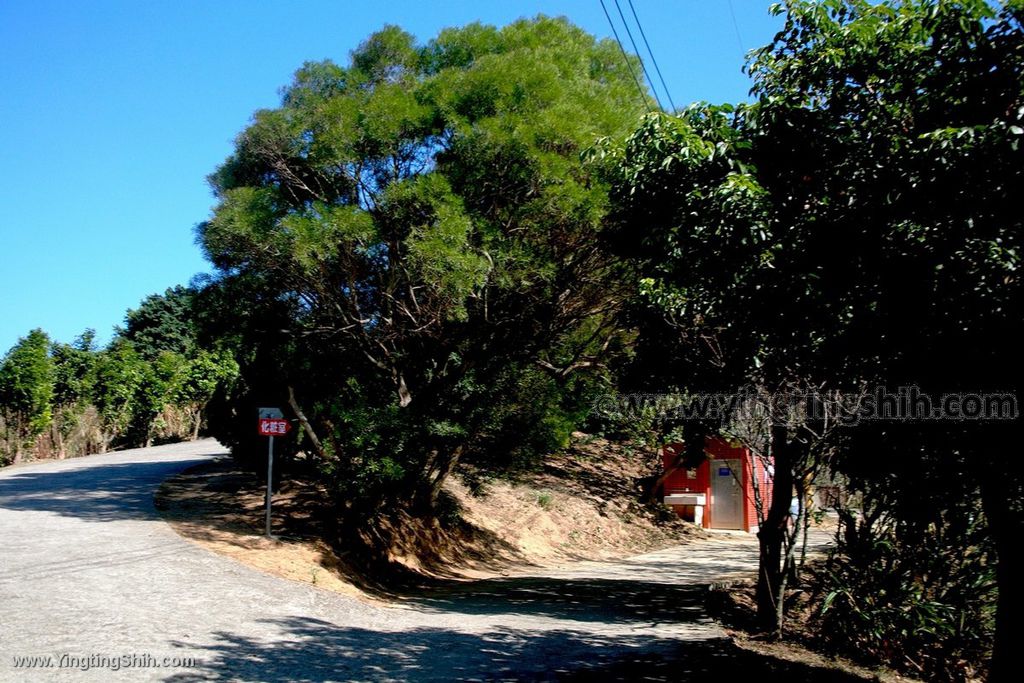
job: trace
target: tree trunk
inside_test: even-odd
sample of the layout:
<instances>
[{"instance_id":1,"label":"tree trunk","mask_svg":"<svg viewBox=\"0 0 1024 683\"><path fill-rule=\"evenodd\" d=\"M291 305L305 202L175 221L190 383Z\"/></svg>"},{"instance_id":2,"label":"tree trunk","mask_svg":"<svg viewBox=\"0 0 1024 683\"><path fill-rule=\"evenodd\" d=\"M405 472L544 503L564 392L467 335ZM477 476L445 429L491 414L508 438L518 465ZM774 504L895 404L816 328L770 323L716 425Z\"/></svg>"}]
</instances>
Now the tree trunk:
<instances>
[{"instance_id":1,"label":"tree trunk","mask_svg":"<svg viewBox=\"0 0 1024 683\"><path fill-rule=\"evenodd\" d=\"M648 503L656 503L662 487L672 474L676 472L681 466L680 464L682 457L678 455L673 465L665 469L662 475L657 478L651 486L648 492Z\"/></svg>"},{"instance_id":2,"label":"tree trunk","mask_svg":"<svg viewBox=\"0 0 1024 683\"><path fill-rule=\"evenodd\" d=\"M454 472L463 451L463 447L459 446L443 455L437 451L432 452L427 461L422 481L414 496L414 509L421 512L428 513L435 511L440 493L447 478Z\"/></svg>"},{"instance_id":3,"label":"tree trunk","mask_svg":"<svg viewBox=\"0 0 1024 683\"><path fill-rule=\"evenodd\" d=\"M780 614L776 600L783 578L783 550L792 495L794 454L793 447L788 441L788 429L784 426L772 426L772 453L774 461L774 476L770 506L757 534L759 542L759 570L756 591L757 613L757 624L763 631L770 632L777 630Z\"/></svg>"},{"instance_id":4,"label":"tree trunk","mask_svg":"<svg viewBox=\"0 0 1024 683\"><path fill-rule=\"evenodd\" d=\"M23 420L18 418L13 429L8 431L13 433L14 452L12 464L17 464L23 461L24 453L24 444L26 440L27 429ZM10 435L7 440L10 444Z\"/></svg>"},{"instance_id":5,"label":"tree trunk","mask_svg":"<svg viewBox=\"0 0 1024 683\"><path fill-rule=\"evenodd\" d=\"M61 428L63 423L64 418L63 411L58 409L55 413L51 422L50 431L50 440L53 447L54 457L61 460L66 458L66 448Z\"/></svg>"},{"instance_id":6,"label":"tree trunk","mask_svg":"<svg viewBox=\"0 0 1024 683\"><path fill-rule=\"evenodd\" d=\"M328 457L320 439L316 434L311 424L299 405L296 399L293 387L289 384L288 389L288 402L299 421L305 433L310 440L319 457L326 460Z\"/></svg>"},{"instance_id":7,"label":"tree trunk","mask_svg":"<svg viewBox=\"0 0 1024 683\"><path fill-rule=\"evenodd\" d=\"M684 467L695 467L707 459L705 448L706 441L709 430L703 425L689 425L684 433L683 450L676 450L672 463L652 484L649 491L649 503L657 502L657 496L663 485L673 473ZM663 436L662 434L654 433L655 440L660 442ZM656 455L660 460L661 450Z\"/></svg>"}]
</instances>

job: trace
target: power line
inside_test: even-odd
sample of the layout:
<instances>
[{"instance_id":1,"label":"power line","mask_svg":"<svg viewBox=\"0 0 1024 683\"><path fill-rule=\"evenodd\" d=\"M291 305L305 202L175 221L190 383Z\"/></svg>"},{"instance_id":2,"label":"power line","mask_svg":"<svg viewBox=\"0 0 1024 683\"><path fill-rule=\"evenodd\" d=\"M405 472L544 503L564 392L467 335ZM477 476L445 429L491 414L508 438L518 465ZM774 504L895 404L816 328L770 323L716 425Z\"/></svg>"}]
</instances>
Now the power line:
<instances>
[{"instance_id":1,"label":"power line","mask_svg":"<svg viewBox=\"0 0 1024 683\"><path fill-rule=\"evenodd\" d=\"M746 51L739 28L733 5L732 0L728 0L728 5L732 21L736 35L738 44L742 53L745 55Z\"/></svg>"},{"instance_id":2,"label":"power line","mask_svg":"<svg viewBox=\"0 0 1024 683\"><path fill-rule=\"evenodd\" d=\"M600 0L600 3L611 28L615 39L623 56L627 67L632 77L644 106L650 110L650 103L644 92L643 88L633 69L632 65L618 35L617 31L605 4L604 0Z\"/></svg>"},{"instance_id":3,"label":"power line","mask_svg":"<svg viewBox=\"0 0 1024 683\"><path fill-rule=\"evenodd\" d=\"M647 39L641 23L635 10L632 0L628 0L628 3L651 60L652 63L668 99L673 112L676 110L673 99L666 83L663 77L656 59Z\"/></svg>"},{"instance_id":4,"label":"power line","mask_svg":"<svg viewBox=\"0 0 1024 683\"><path fill-rule=\"evenodd\" d=\"M644 75L651 88L660 109L665 110L662 103L656 87L647 70L631 31L628 23L622 11L619 0L613 0L623 24L634 51L640 61L641 68Z\"/></svg>"}]
</instances>

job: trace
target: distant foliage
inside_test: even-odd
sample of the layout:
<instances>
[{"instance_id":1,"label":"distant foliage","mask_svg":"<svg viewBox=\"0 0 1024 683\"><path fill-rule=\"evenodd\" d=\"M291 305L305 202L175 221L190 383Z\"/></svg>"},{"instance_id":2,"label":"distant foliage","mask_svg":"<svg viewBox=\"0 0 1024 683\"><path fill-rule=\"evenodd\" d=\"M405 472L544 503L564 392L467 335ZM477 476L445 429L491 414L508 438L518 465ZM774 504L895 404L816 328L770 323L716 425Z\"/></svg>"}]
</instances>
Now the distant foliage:
<instances>
[{"instance_id":1,"label":"distant foliage","mask_svg":"<svg viewBox=\"0 0 1024 683\"><path fill-rule=\"evenodd\" d=\"M147 298L139 309L127 313L127 325L104 350L95 348L93 330L88 330L71 344L52 343L40 329L32 332L8 353L0 366L0 463L5 464L26 457L65 457L106 451L112 448L142 446L160 442L197 438L205 422L207 405L217 393L226 391L237 375L238 367L230 353L200 346L195 331L191 289L177 288Z\"/></svg>"},{"instance_id":2,"label":"distant foliage","mask_svg":"<svg viewBox=\"0 0 1024 683\"><path fill-rule=\"evenodd\" d=\"M42 330L36 329L20 340L8 353L0 366L0 415L2 415L4 448L0 455L0 464L20 461L26 450L34 446L37 438L48 428L52 415L52 402L54 391L54 364L49 355L49 338Z\"/></svg>"},{"instance_id":3,"label":"distant foliage","mask_svg":"<svg viewBox=\"0 0 1024 683\"><path fill-rule=\"evenodd\" d=\"M152 361L162 352L169 352L184 356L191 355L195 350L196 329L194 317L191 310L193 294L191 289L182 286L166 289L163 295L150 295L141 302L138 308L129 311L126 315L124 329L120 331L119 336L132 343L136 350L145 358Z\"/></svg>"}]
</instances>

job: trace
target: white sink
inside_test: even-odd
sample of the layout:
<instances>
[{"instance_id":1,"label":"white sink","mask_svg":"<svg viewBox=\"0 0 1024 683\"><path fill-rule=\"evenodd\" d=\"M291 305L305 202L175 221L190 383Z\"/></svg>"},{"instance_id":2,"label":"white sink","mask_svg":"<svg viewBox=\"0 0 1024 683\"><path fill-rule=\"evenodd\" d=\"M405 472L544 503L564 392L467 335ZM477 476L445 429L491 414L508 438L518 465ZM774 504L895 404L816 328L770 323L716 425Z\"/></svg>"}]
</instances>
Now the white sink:
<instances>
[{"instance_id":1,"label":"white sink","mask_svg":"<svg viewBox=\"0 0 1024 683\"><path fill-rule=\"evenodd\" d=\"M670 505L698 505L702 506L706 504L706 495L702 493L676 493L664 497L664 503Z\"/></svg>"}]
</instances>

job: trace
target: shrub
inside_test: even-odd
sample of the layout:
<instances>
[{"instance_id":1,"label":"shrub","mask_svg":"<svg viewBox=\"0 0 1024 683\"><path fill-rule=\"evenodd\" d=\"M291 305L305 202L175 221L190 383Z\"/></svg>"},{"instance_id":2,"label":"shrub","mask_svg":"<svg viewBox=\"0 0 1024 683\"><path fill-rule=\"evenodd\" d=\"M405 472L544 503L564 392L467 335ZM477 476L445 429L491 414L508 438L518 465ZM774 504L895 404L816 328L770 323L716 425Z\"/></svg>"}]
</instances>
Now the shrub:
<instances>
[{"instance_id":1,"label":"shrub","mask_svg":"<svg viewBox=\"0 0 1024 683\"><path fill-rule=\"evenodd\" d=\"M960 513L955 519L949 510L926 525L916 526L895 519L877 506L857 515L849 510L841 511L837 543L817 577L821 600L820 616L820 639L831 649L859 659L882 661L895 668L910 671L933 680L960 681L976 676L978 666L988 655L992 636L996 594L993 557L983 534L983 520L977 510Z\"/></svg>"}]
</instances>

